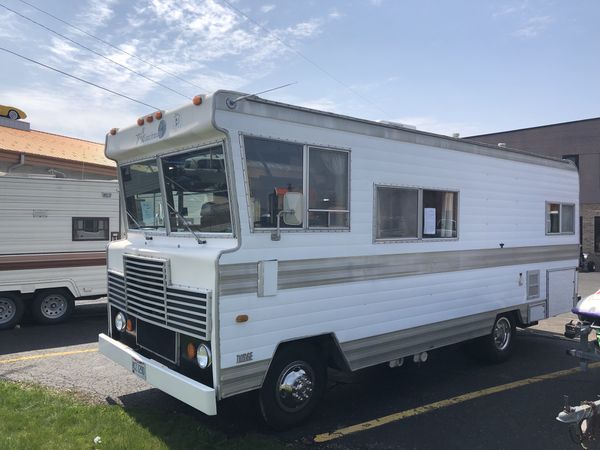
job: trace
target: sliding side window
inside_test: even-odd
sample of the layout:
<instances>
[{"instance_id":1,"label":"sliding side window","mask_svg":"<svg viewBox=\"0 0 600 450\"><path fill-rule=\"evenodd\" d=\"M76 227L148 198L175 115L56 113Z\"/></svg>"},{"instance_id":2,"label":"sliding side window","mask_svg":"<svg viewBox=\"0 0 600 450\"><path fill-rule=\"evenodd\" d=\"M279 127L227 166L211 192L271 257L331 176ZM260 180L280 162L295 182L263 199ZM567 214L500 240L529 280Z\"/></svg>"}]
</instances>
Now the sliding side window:
<instances>
[{"instance_id":1,"label":"sliding side window","mask_svg":"<svg viewBox=\"0 0 600 450\"><path fill-rule=\"evenodd\" d=\"M298 144L250 137L245 137L244 141L249 189L250 215L254 228L275 228L277 224L277 214L283 210L283 202L286 192L294 192L303 193L304 189L303 176L303 146ZM301 228L303 225L287 225L281 220L281 228Z\"/></svg>"},{"instance_id":2,"label":"sliding side window","mask_svg":"<svg viewBox=\"0 0 600 450\"><path fill-rule=\"evenodd\" d=\"M458 208L458 192L387 186L376 186L376 213L375 240L403 240L407 239L422 240L434 238L457 238Z\"/></svg>"},{"instance_id":3,"label":"sliding side window","mask_svg":"<svg viewBox=\"0 0 600 450\"><path fill-rule=\"evenodd\" d=\"M546 203L546 234L574 234L575 226L575 204L553 203Z\"/></svg>"}]
</instances>

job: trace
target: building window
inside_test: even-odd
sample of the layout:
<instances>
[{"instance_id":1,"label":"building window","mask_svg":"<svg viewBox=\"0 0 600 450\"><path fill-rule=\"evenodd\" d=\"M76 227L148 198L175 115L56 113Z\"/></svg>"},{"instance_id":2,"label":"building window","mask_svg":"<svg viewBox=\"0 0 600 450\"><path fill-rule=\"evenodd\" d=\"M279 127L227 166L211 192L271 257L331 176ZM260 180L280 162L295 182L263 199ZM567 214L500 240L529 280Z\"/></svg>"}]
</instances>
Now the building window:
<instances>
[{"instance_id":1,"label":"building window","mask_svg":"<svg viewBox=\"0 0 600 450\"><path fill-rule=\"evenodd\" d=\"M561 159L573 161L576 166L578 170L579 168L579 155L575 154L570 154L572 155L563 155Z\"/></svg>"},{"instance_id":2,"label":"building window","mask_svg":"<svg viewBox=\"0 0 600 450\"><path fill-rule=\"evenodd\" d=\"M458 208L458 192L387 186L376 186L376 209L375 240L391 240L445 238L457 238Z\"/></svg>"},{"instance_id":3,"label":"building window","mask_svg":"<svg viewBox=\"0 0 600 450\"><path fill-rule=\"evenodd\" d=\"M600 253L600 216L595 216L594 219L594 252L596 253Z\"/></svg>"},{"instance_id":4,"label":"building window","mask_svg":"<svg viewBox=\"0 0 600 450\"><path fill-rule=\"evenodd\" d=\"M72 220L72 241L94 241L103 240L109 241L109 218L105 217L104 218L90 217L74 217Z\"/></svg>"},{"instance_id":5,"label":"building window","mask_svg":"<svg viewBox=\"0 0 600 450\"><path fill-rule=\"evenodd\" d=\"M244 144L249 193L249 213L254 229L271 229L277 227L277 216L283 211L285 194L289 192L295 192L303 194L304 209L302 213L303 221L299 224L286 224L284 220L280 220L280 228L349 229L349 152L345 151L311 147L300 144L245 136Z\"/></svg>"},{"instance_id":6,"label":"building window","mask_svg":"<svg viewBox=\"0 0 600 450\"><path fill-rule=\"evenodd\" d=\"M575 230L575 205L571 204L553 203L546 203L546 234L574 234Z\"/></svg>"}]
</instances>

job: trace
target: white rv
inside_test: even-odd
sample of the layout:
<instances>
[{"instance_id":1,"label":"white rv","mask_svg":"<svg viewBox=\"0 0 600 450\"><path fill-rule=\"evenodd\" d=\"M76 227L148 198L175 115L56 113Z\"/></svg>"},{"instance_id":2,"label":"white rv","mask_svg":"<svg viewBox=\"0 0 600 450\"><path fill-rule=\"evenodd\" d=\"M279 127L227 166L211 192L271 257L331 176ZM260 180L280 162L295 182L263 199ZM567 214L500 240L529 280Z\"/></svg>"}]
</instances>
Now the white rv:
<instances>
[{"instance_id":1,"label":"white rv","mask_svg":"<svg viewBox=\"0 0 600 450\"><path fill-rule=\"evenodd\" d=\"M26 308L30 308L33 316L39 323L57 323L66 320L74 310L74 300L83 297L99 297L106 294L106 246L111 238L117 239L120 227L118 183L114 181L73 180L63 178L2 176L0 180L0 329L10 328L19 323Z\"/></svg>"},{"instance_id":2,"label":"white rv","mask_svg":"<svg viewBox=\"0 0 600 450\"><path fill-rule=\"evenodd\" d=\"M158 112L125 129L113 129L107 138L106 155L118 163L123 204L128 218L128 238L108 245L109 333L99 335L101 352L156 387L210 415L216 414L218 400L257 389L265 420L277 427L289 426L307 417L323 394L328 366L350 371L381 363L399 365L406 356L424 359L428 350L479 337L479 350L492 361L504 360L510 353L516 326L524 327L550 316L569 311L575 298L578 257L578 172L572 163L375 122L283 104L234 92L220 91L175 110Z\"/></svg>"}]
</instances>

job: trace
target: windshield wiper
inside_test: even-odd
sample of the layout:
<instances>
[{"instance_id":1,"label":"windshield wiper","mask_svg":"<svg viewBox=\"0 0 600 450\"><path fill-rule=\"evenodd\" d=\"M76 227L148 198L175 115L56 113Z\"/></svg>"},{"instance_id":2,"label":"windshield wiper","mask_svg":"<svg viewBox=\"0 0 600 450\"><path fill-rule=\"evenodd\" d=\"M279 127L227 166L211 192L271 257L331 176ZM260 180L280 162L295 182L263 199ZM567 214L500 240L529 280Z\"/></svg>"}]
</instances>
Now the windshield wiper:
<instances>
[{"instance_id":1,"label":"windshield wiper","mask_svg":"<svg viewBox=\"0 0 600 450\"><path fill-rule=\"evenodd\" d=\"M174 207L170 205L168 201L167 202L167 207L171 209L181 220L189 232L191 232L197 241L198 244L206 244L206 240L203 239L198 235L194 232L190 225L191 225Z\"/></svg>"},{"instance_id":2,"label":"windshield wiper","mask_svg":"<svg viewBox=\"0 0 600 450\"><path fill-rule=\"evenodd\" d=\"M132 215L133 214L129 213L126 209L126 212L127 216L131 219L138 228L140 230L144 233L144 236L146 240L152 240L153 238L152 236L148 235L141 225L138 223Z\"/></svg>"}]
</instances>

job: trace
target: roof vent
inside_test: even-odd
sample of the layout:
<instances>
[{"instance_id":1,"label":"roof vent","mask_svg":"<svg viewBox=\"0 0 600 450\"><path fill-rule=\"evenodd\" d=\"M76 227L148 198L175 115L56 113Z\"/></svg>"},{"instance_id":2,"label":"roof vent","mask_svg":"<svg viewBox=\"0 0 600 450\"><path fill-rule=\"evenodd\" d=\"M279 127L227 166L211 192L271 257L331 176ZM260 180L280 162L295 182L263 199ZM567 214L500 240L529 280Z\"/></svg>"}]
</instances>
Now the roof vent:
<instances>
[{"instance_id":1,"label":"roof vent","mask_svg":"<svg viewBox=\"0 0 600 450\"><path fill-rule=\"evenodd\" d=\"M501 142L496 145L501 148L506 148L507 146L507 144L503 142Z\"/></svg>"},{"instance_id":2,"label":"roof vent","mask_svg":"<svg viewBox=\"0 0 600 450\"><path fill-rule=\"evenodd\" d=\"M415 130L418 128L414 125L406 124L398 122L383 120L379 120L378 123L389 125L397 127Z\"/></svg>"},{"instance_id":3,"label":"roof vent","mask_svg":"<svg viewBox=\"0 0 600 450\"><path fill-rule=\"evenodd\" d=\"M30 123L19 120L14 120L4 117L0 116L0 127L3 127L16 129L24 131L30 131Z\"/></svg>"},{"instance_id":4,"label":"roof vent","mask_svg":"<svg viewBox=\"0 0 600 450\"><path fill-rule=\"evenodd\" d=\"M458 139L460 138L460 133L453 133L452 136L453 138Z\"/></svg>"}]
</instances>

